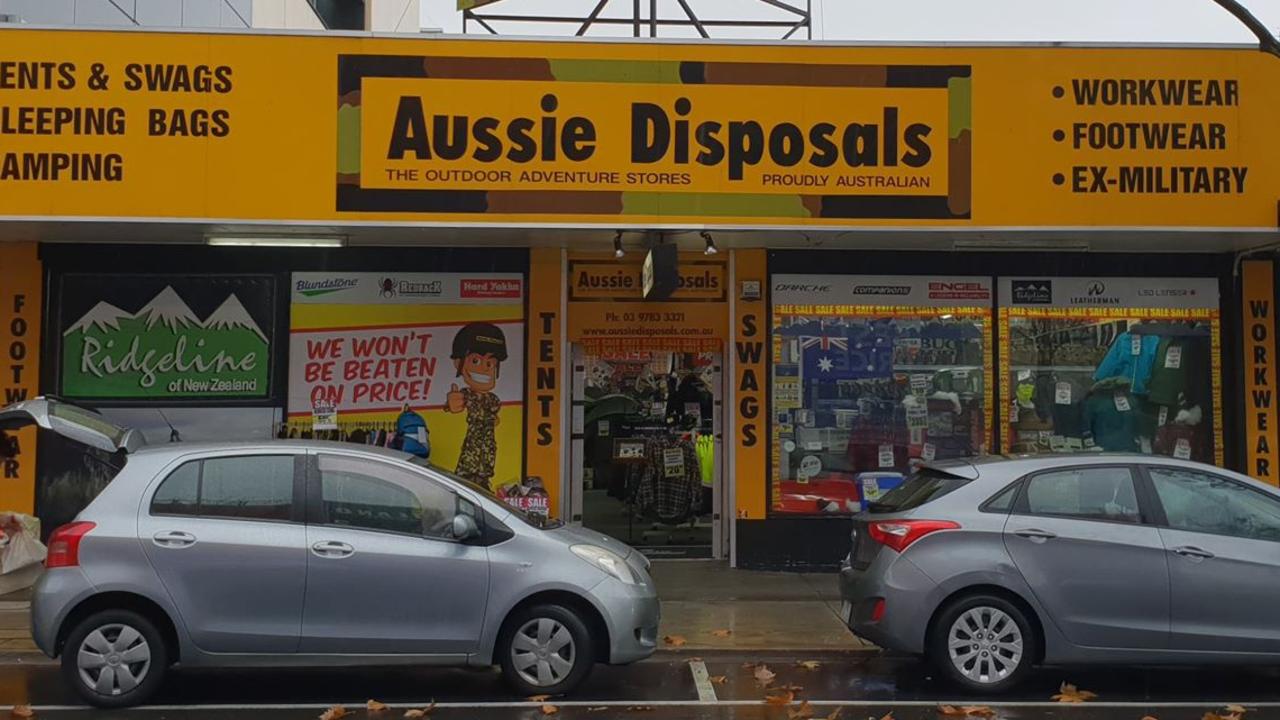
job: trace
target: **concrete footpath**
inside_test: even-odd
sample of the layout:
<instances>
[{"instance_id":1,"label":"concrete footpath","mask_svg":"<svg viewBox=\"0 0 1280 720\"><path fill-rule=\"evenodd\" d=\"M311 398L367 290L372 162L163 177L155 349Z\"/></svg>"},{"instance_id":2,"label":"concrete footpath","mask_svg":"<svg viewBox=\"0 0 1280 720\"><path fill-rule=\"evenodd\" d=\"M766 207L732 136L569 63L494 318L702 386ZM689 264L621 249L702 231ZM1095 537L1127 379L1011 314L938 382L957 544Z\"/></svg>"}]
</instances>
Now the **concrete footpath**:
<instances>
[{"instance_id":1,"label":"concrete footpath","mask_svg":"<svg viewBox=\"0 0 1280 720\"><path fill-rule=\"evenodd\" d=\"M662 600L661 650L677 652L710 651L862 651L875 649L850 634L838 617L840 603L834 575L731 570L726 563L709 561L654 561L652 572ZM35 663L48 662L31 641L29 626L29 591L0 596L0 663Z\"/></svg>"}]
</instances>

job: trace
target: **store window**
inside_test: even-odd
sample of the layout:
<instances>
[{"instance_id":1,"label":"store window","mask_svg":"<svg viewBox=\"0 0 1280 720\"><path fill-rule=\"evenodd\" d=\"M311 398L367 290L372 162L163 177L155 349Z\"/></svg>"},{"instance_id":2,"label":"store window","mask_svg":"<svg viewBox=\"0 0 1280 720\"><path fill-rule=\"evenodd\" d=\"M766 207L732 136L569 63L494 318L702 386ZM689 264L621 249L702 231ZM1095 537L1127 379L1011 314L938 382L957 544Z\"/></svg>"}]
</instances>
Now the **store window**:
<instances>
[{"instance_id":1,"label":"store window","mask_svg":"<svg viewBox=\"0 0 1280 720\"><path fill-rule=\"evenodd\" d=\"M1013 278L1001 280L1000 295L1003 448L1014 453L1067 452L1138 452L1223 464L1217 280L1144 278Z\"/></svg>"},{"instance_id":2,"label":"store window","mask_svg":"<svg viewBox=\"0 0 1280 720\"><path fill-rule=\"evenodd\" d=\"M918 462L982 454L990 449L993 407L991 282L989 278L773 275L771 512L778 514L853 513L899 485Z\"/></svg>"}]
</instances>

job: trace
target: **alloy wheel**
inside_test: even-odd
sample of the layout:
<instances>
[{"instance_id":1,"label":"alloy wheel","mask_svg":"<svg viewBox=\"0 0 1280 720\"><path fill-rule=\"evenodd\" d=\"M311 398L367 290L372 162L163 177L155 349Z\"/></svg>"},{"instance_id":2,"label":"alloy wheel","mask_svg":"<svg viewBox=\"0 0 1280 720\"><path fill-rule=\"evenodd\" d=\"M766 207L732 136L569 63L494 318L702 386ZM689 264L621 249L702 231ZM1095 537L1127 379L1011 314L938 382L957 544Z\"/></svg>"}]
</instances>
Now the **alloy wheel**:
<instances>
[{"instance_id":1,"label":"alloy wheel","mask_svg":"<svg viewBox=\"0 0 1280 720\"><path fill-rule=\"evenodd\" d=\"M550 687L558 684L568 677L575 664L576 648L572 635L567 627L552 618L534 618L524 624L514 635L510 650L513 667L523 680L537 687Z\"/></svg>"},{"instance_id":2,"label":"alloy wheel","mask_svg":"<svg viewBox=\"0 0 1280 720\"><path fill-rule=\"evenodd\" d=\"M119 622L100 626L88 634L78 648L76 663L82 682L98 694L116 696L129 692L142 683L150 669L152 657L151 649L142 634L131 626Z\"/></svg>"},{"instance_id":3,"label":"alloy wheel","mask_svg":"<svg viewBox=\"0 0 1280 720\"><path fill-rule=\"evenodd\" d=\"M1003 681L1015 672L1023 660L1024 648L1022 631L1015 620L1002 610L987 606L978 606L970 609L963 613L953 622L948 634L948 657L958 672L973 682L986 685Z\"/></svg>"}]
</instances>

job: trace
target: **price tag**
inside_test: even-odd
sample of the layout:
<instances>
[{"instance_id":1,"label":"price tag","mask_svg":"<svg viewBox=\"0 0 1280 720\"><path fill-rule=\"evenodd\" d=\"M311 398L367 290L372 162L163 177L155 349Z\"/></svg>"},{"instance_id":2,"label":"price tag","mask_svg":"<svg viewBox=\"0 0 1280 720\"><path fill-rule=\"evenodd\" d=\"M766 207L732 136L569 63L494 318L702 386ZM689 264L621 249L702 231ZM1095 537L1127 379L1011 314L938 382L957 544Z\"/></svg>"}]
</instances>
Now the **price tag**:
<instances>
[{"instance_id":1,"label":"price tag","mask_svg":"<svg viewBox=\"0 0 1280 720\"><path fill-rule=\"evenodd\" d=\"M918 396L922 396L926 395L931 384L930 376L926 375L910 375L910 389L912 394Z\"/></svg>"},{"instance_id":2,"label":"price tag","mask_svg":"<svg viewBox=\"0 0 1280 720\"><path fill-rule=\"evenodd\" d=\"M894 450L892 445L880 445L878 453L878 465L882 468L890 468L895 466Z\"/></svg>"},{"instance_id":3,"label":"price tag","mask_svg":"<svg viewBox=\"0 0 1280 720\"><path fill-rule=\"evenodd\" d=\"M1085 437L1083 442L1085 449L1091 449L1095 447L1095 443L1092 437Z\"/></svg>"},{"instance_id":4,"label":"price tag","mask_svg":"<svg viewBox=\"0 0 1280 720\"><path fill-rule=\"evenodd\" d=\"M1191 447L1188 439L1184 438L1179 438L1176 442L1173 454L1174 457L1180 459L1190 459L1191 455Z\"/></svg>"},{"instance_id":5,"label":"price tag","mask_svg":"<svg viewBox=\"0 0 1280 720\"><path fill-rule=\"evenodd\" d=\"M1143 342L1141 336L1137 334L1131 334L1131 355L1137 356L1141 354Z\"/></svg>"},{"instance_id":6,"label":"price tag","mask_svg":"<svg viewBox=\"0 0 1280 720\"><path fill-rule=\"evenodd\" d=\"M611 428L609 420L599 420L597 427L597 435L600 437L609 437Z\"/></svg>"},{"instance_id":7,"label":"price tag","mask_svg":"<svg viewBox=\"0 0 1280 720\"><path fill-rule=\"evenodd\" d=\"M924 443L922 450L922 459L929 463L934 460L936 456L936 447L931 443Z\"/></svg>"},{"instance_id":8,"label":"price tag","mask_svg":"<svg viewBox=\"0 0 1280 720\"><path fill-rule=\"evenodd\" d=\"M690 416L699 421L701 420L700 409L700 404L696 402L690 403L688 402L684 404L684 409L685 415Z\"/></svg>"},{"instance_id":9,"label":"price tag","mask_svg":"<svg viewBox=\"0 0 1280 720\"><path fill-rule=\"evenodd\" d=\"M928 423L928 415L927 408L916 406L907 409L906 416L906 421L908 428L920 428L927 427Z\"/></svg>"},{"instance_id":10,"label":"price tag","mask_svg":"<svg viewBox=\"0 0 1280 720\"><path fill-rule=\"evenodd\" d=\"M668 448L663 450L663 465L665 478L678 478L683 476L684 472L684 451L680 448Z\"/></svg>"},{"instance_id":11,"label":"price tag","mask_svg":"<svg viewBox=\"0 0 1280 720\"><path fill-rule=\"evenodd\" d=\"M331 405L318 405L313 407L313 415L312 430L334 430L338 429L336 407Z\"/></svg>"},{"instance_id":12,"label":"price tag","mask_svg":"<svg viewBox=\"0 0 1280 720\"><path fill-rule=\"evenodd\" d=\"M967 381L970 373L969 368L958 368L953 370L953 378L958 381Z\"/></svg>"},{"instance_id":13,"label":"price tag","mask_svg":"<svg viewBox=\"0 0 1280 720\"><path fill-rule=\"evenodd\" d=\"M1124 412L1130 411L1131 407L1129 399L1127 396L1121 393L1116 393L1113 397L1115 406L1117 411Z\"/></svg>"},{"instance_id":14,"label":"price tag","mask_svg":"<svg viewBox=\"0 0 1280 720\"><path fill-rule=\"evenodd\" d=\"M1158 415L1158 427L1162 427L1167 424L1169 410L1168 406L1161 406Z\"/></svg>"},{"instance_id":15,"label":"price tag","mask_svg":"<svg viewBox=\"0 0 1280 720\"><path fill-rule=\"evenodd\" d=\"M1072 389L1070 383L1066 382L1057 382L1055 388L1055 403L1061 405L1070 405L1072 402Z\"/></svg>"},{"instance_id":16,"label":"price tag","mask_svg":"<svg viewBox=\"0 0 1280 720\"><path fill-rule=\"evenodd\" d=\"M651 405L651 417L660 417L665 415L665 404L661 402L653 402Z\"/></svg>"},{"instance_id":17,"label":"price tag","mask_svg":"<svg viewBox=\"0 0 1280 720\"><path fill-rule=\"evenodd\" d=\"M1026 381L1032 379L1032 371L1028 369L1024 369L1018 371L1016 376L1018 381Z\"/></svg>"},{"instance_id":18,"label":"price tag","mask_svg":"<svg viewBox=\"0 0 1280 720\"><path fill-rule=\"evenodd\" d=\"M910 433L910 437L909 441L911 445L919 445L923 442L924 434L923 428L917 428L911 428L909 432Z\"/></svg>"},{"instance_id":19,"label":"price tag","mask_svg":"<svg viewBox=\"0 0 1280 720\"><path fill-rule=\"evenodd\" d=\"M1084 447L1082 439L1077 437L1068 437L1066 440L1066 447L1070 450L1080 450Z\"/></svg>"},{"instance_id":20,"label":"price tag","mask_svg":"<svg viewBox=\"0 0 1280 720\"><path fill-rule=\"evenodd\" d=\"M820 451L822 448L822 443L819 441L807 441L804 446L805 450L812 451Z\"/></svg>"},{"instance_id":21,"label":"price tag","mask_svg":"<svg viewBox=\"0 0 1280 720\"><path fill-rule=\"evenodd\" d=\"M1181 365L1182 347L1178 345L1170 345L1166 352L1164 367L1168 369L1179 369Z\"/></svg>"},{"instance_id":22,"label":"price tag","mask_svg":"<svg viewBox=\"0 0 1280 720\"><path fill-rule=\"evenodd\" d=\"M419 427L415 432L415 437L418 443L425 446L427 443L427 429L424 427Z\"/></svg>"},{"instance_id":23,"label":"price tag","mask_svg":"<svg viewBox=\"0 0 1280 720\"><path fill-rule=\"evenodd\" d=\"M1066 448L1066 441L1064 437L1060 435L1052 435L1050 438L1050 449L1056 452L1060 452Z\"/></svg>"}]
</instances>

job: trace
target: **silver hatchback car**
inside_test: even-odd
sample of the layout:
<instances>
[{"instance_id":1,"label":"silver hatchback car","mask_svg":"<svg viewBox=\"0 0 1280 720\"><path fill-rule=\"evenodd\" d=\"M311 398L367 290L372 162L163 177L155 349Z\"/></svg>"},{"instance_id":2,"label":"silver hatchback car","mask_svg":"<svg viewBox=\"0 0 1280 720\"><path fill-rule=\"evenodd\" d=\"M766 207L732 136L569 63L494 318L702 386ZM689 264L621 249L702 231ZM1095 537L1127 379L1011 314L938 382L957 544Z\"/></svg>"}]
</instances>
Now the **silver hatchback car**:
<instances>
[{"instance_id":1,"label":"silver hatchback car","mask_svg":"<svg viewBox=\"0 0 1280 720\"><path fill-rule=\"evenodd\" d=\"M1012 687L1034 664L1134 663L1139 664L1273 663L1280 661L1280 622L1273 603L1280 590L1280 491L1239 474L1205 465L1163 457L1101 454L956 461L927 465L854 519L853 547L839 574L846 622L855 633L887 649L927 656L953 681L974 691L991 692Z\"/></svg>"},{"instance_id":2,"label":"silver hatchback car","mask_svg":"<svg viewBox=\"0 0 1280 720\"><path fill-rule=\"evenodd\" d=\"M32 619L34 641L50 657L61 657L65 677L88 702L106 708L142 703L157 690L170 664L199 667L425 664L501 667L508 682L521 694L562 694L580 684L596 662L623 664L643 659L655 651L660 605L644 556L601 534L566 528L520 513L479 487L398 452L353 444L294 441L143 446L137 433L116 427L98 413L51 399L37 399L0 409L0 430L35 424L110 453L119 471L102 493L72 522L51 535L46 569L33 592Z\"/></svg>"}]
</instances>

